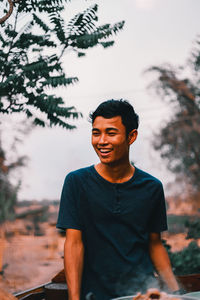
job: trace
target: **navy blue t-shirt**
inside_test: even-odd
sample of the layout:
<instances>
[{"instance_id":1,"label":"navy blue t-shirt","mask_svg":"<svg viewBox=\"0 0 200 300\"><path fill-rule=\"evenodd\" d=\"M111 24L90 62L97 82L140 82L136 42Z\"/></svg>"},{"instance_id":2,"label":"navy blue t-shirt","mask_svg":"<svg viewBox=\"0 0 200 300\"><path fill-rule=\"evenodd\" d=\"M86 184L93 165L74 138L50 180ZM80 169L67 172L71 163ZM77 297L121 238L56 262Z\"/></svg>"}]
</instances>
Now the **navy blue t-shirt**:
<instances>
[{"instance_id":1,"label":"navy blue t-shirt","mask_svg":"<svg viewBox=\"0 0 200 300\"><path fill-rule=\"evenodd\" d=\"M85 295L89 292L93 292L98 300L107 300L116 297L134 293L141 288L146 276L153 273L153 267L148 252L149 233L163 231L167 229L165 202L163 188L161 182L157 179L149 174L137 168L132 178L126 182L122 183L111 183L98 174L93 165L70 173L66 177L62 192L57 227L64 229L68 228L81 230L85 249L84 266L82 281L82 299L85 299ZM137 280L139 278L139 287Z\"/></svg>"}]
</instances>

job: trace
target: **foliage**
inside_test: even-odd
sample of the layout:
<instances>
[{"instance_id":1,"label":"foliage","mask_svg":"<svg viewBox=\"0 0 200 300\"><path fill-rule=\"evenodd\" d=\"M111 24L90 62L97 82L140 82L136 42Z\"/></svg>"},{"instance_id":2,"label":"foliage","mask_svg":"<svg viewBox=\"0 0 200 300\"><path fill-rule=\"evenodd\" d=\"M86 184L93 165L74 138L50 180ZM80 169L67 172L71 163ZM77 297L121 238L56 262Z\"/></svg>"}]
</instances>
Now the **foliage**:
<instances>
[{"instance_id":1,"label":"foliage","mask_svg":"<svg viewBox=\"0 0 200 300\"><path fill-rule=\"evenodd\" d=\"M181 251L173 252L171 252L171 247L165 243L167 241L163 241L164 244L168 252L175 275L183 275L199 273L200 267L200 247L198 247L198 245L195 241L191 242L188 246Z\"/></svg>"},{"instance_id":2,"label":"foliage","mask_svg":"<svg viewBox=\"0 0 200 300\"><path fill-rule=\"evenodd\" d=\"M199 239L200 237L200 222L199 218L193 221L191 221L187 220L185 223L186 228L188 228L187 237L185 238L189 239L193 238L194 239Z\"/></svg>"},{"instance_id":3,"label":"foliage","mask_svg":"<svg viewBox=\"0 0 200 300\"><path fill-rule=\"evenodd\" d=\"M124 22L113 24L98 25L98 6L94 5L82 12L77 14L67 24L64 15L65 0L28 0L26 1L18 1L12 15L0 28L0 114L5 114L22 113L35 124L43 127L57 125L67 129L72 129L76 126L68 123L68 119L81 117L81 113L77 112L75 107L66 107L63 98L56 96L55 92L57 88L61 87L65 88L78 82L78 77L67 77L62 66L62 59L65 53L70 50L75 52L79 58L86 55L86 49L99 45L106 48L114 44L112 37L120 31L124 27ZM0 161L2 164L0 168L0 222L13 216L13 207L17 199L17 193L18 187L14 187L10 182L9 173L11 169L23 164L23 159L19 158L15 162L6 166L5 152L0 144Z\"/></svg>"},{"instance_id":4,"label":"foliage","mask_svg":"<svg viewBox=\"0 0 200 300\"><path fill-rule=\"evenodd\" d=\"M14 209L17 199L17 192L19 187L19 183L15 186L11 183L9 178L9 174L12 170L17 168L23 166L25 161L25 157L18 157L16 161L9 163L11 164L6 164L6 161L5 152L3 149L1 143L0 146L0 223L4 222L6 220L13 219L14 217Z\"/></svg>"},{"instance_id":5,"label":"foliage","mask_svg":"<svg viewBox=\"0 0 200 300\"><path fill-rule=\"evenodd\" d=\"M187 247L180 251L174 252L171 251L171 247L166 240L163 240L163 243L169 255L173 270L176 275L183 275L199 273L200 267L200 248L196 241L192 241ZM183 232L187 231L187 235L186 239L199 239L200 235L200 226L199 215L193 216L186 216L168 215L169 232L176 233Z\"/></svg>"},{"instance_id":6,"label":"foliage","mask_svg":"<svg viewBox=\"0 0 200 300\"><path fill-rule=\"evenodd\" d=\"M0 224L6 220L12 220L14 217L14 207L16 203L17 199L17 188L13 188L9 182L10 181L2 181L2 178L0 181L0 223Z\"/></svg>"},{"instance_id":7,"label":"foliage","mask_svg":"<svg viewBox=\"0 0 200 300\"><path fill-rule=\"evenodd\" d=\"M191 217L187 215L180 215L168 214L167 217L168 228L168 232L174 234L182 233L186 231L186 222L190 221L191 219Z\"/></svg>"},{"instance_id":8,"label":"foliage","mask_svg":"<svg viewBox=\"0 0 200 300\"><path fill-rule=\"evenodd\" d=\"M55 95L52 90L59 87L66 87L74 84L78 82L78 77L67 77L62 66L61 59L67 50L74 51L80 57L86 55L84 50L99 45L105 48L113 45L114 41L109 39L115 34L122 30L125 22L120 22L112 25L108 24L97 26L98 17L97 16L98 6L94 5L85 10L85 11L74 16L67 24L62 14L64 13L64 0L28 0L19 2L14 13L0 29L0 113L23 113L36 124L44 127L47 125L58 125L70 130L75 127L67 122L67 118L77 118L82 115L73 107L65 107L63 98ZM22 18L28 22L22 24Z\"/></svg>"},{"instance_id":9,"label":"foliage","mask_svg":"<svg viewBox=\"0 0 200 300\"><path fill-rule=\"evenodd\" d=\"M161 130L155 137L154 148L160 151L162 158L166 159L168 168L177 174L184 176L189 183L194 187L198 188L200 180L200 150L199 146L200 142L200 90L199 86L200 80L200 40L197 39L195 48L192 52L189 61L185 65L178 68L170 65L154 66L148 69L148 71L156 73L156 81L150 86L154 88L161 97L169 102L173 108L173 115Z\"/></svg>"}]
</instances>

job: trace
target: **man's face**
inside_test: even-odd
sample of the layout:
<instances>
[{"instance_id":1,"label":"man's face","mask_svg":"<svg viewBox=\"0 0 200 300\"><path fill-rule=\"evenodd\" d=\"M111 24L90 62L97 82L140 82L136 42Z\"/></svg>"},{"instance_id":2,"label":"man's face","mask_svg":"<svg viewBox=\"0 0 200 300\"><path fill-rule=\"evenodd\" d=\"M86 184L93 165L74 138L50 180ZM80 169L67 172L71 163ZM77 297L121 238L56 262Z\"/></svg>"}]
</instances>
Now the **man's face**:
<instances>
[{"instance_id":1,"label":"man's face","mask_svg":"<svg viewBox=\"0 0 200 300\"><path fill-rule=\"evenodd\" d=\"M109 119L107 119L101 116L97 116L94 121L92 132L92 144L96 152L100 159L101 163L106 164L111 164L126 161L129 159L129 147L131 143L129 139L126 134L126 129L122 122L121 116L117 116Z\"/></svg>"}]
</instances>

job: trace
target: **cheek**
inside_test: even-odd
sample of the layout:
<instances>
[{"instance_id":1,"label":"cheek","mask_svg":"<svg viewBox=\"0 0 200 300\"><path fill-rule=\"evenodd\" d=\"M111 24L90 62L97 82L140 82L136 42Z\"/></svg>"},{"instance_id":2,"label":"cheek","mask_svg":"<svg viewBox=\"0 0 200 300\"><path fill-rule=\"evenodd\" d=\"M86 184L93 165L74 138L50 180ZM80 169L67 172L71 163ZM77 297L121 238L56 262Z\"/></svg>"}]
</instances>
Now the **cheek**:
<instances>
[{"instance_id":1,"label":"cheek","mask_svg":"<svg viewBox=\"0 0 200 300\"><path fill-rule=\"evenodd\" d=\"M91 143L94 149L95 148L96 148L98 142L97 139L93 138L91 139Z\"/></svg>"},{"instance_id":2,"label":"cheek","mask_svg":"<svg viewBox=\"0 0 200 300\"><path fill-rule=\"evenodd\" d=\"M123 153L128 152L129 147L126 141L122 141L119 145L119 142L117 146L116 144L116 151L119 153Z\"/></svg>"},{"instance_id":3,"label":"cheek","mask_svg":"<svg viewBox=\"0 0 200 300\"><path fill-rule=\"evenodd\" d=\"M92 135L91 140L91 144L94 145L95 143L95 139Z\"/></svg>"},{"instance_id":4,"label":"cheek","mask_svg":"<svg viewBox=\"0 0 200 300\"><path fill-rule=\"evenodd\" d=\"M128 144L127 140L123 138L119 139L113 140L113 145L117 148L126 148Z\"/></svg>"}]
</instances>

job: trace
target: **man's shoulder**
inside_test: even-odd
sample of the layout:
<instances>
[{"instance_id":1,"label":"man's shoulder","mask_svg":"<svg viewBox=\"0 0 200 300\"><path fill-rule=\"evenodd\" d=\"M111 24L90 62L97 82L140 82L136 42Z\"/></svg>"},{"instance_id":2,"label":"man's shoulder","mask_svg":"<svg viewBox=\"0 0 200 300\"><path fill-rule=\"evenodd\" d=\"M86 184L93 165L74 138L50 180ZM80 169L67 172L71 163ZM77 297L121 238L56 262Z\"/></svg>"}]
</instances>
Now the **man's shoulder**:
<instances>
[{"instance_id":1,"label":"man's shoulder","mask_svg":"<svg viewBox=\"0 0 200 300\"><path fill-rule=\"evenodd\" d=\"M162 182L156 177L147 172L142 170L138 168L136 168L136 176L138 180L151 182L157 185L162 185Z\"/></svg>"},{"instance_id":2,"label":"man's shoulder","mask_svg":"<svg viewBox=\"0 0 200 300\"><path fill-rule=\"evenodd\" d=\"M69 172L66 176L66 180L75 180L82 179L87 178L85 177L92 173L93 168L94 168L92 164L91 166L89 166L82 168Z\"/></svg>"}]
</instances>

